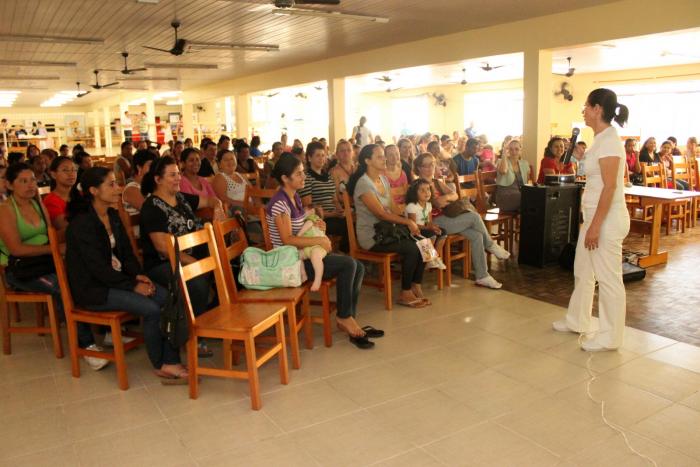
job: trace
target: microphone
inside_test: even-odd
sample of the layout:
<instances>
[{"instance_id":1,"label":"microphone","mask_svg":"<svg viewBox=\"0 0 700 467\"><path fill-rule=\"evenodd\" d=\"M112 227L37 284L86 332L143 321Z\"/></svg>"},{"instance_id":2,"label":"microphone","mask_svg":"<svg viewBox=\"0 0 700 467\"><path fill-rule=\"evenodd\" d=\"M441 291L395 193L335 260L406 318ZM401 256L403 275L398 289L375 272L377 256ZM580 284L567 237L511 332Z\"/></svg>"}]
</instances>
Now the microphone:
<instances>
[{"instance_id":1,"label":"microphone","mask_svg":"<svg viewBox=\"0 0 700 467\"><path fill-rule=\"evenodd\" d=\"M565 154L564 154L560 160L564 164L569 164L575 147L580 130L579 128L573 128L569 147Z\"/></svg>"}]
</instances>

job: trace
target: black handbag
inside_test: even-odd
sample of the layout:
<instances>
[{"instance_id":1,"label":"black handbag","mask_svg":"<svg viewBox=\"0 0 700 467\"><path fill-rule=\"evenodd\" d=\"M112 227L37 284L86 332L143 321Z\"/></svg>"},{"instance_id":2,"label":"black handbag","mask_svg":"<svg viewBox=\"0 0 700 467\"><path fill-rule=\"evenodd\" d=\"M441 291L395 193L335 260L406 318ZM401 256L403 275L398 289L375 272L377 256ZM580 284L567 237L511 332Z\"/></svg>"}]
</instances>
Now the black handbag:
<instances>
[{"instance_id":1,"label":"black handbag","mask_svg":"<svg viewBox=\"0 0 700 467\"><path fill-rule=\"evenodd\" d=\"M180 252L177 237L175 237L175 267L170 276L167 299L161 309L161 331L171 345L175 348L179 348L185 344L189 338L189 325L184 296L180 286Z\"/></svg>"},{"instance_id":2,"label":"black handbag","mask_svg":"<svg viewBox=\"0 0 700 467\"><path fill-rule=\"evenodd\" d=\"M28 281L49 274L56 272L55 266L52 255L46 253L45 255L21 257L11 256L8 259L7 271L16 279L20 281Z\"/></svg>"},{"instance_id":3,"label":"black handbag","mask_svg":"<svg viewBox=\"0 0 700 467\"><path fill-rule=\"evenodd\" d=\"M402 224L396 224L383 220L374 224L375 235L373 237L377 245L387 245L397 243L404 239L410 239L411 235L408 227Z\"/></svg>"}]
</instances>

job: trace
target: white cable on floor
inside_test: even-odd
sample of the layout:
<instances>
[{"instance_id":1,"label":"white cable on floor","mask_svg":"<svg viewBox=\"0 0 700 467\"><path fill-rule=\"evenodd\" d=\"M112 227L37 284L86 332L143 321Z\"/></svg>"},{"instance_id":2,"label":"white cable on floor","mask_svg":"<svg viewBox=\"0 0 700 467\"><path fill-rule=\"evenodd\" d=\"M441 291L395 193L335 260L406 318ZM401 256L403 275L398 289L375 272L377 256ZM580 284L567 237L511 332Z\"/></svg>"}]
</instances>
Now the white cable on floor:
<instances>
[{"instance_id":1,"label":"white cable on floor","mask_svg":"<svg viewBox=\"0 0 700 467\"><path fill-rule=\"evenodd\" d=\"M589 356L586 363L586 367L590 378L587 382L586 390L589 399L595 403L601 405L601 417L604 423L622 436L628 449L637 456L647 461L655 467L659 465L651 458L639 452L633 448L624 430L616 426L607 419L605 415L605 401L603 400L597 401L593 396L591 392L591 384L598 378L593 373L591 366L592 361L594 356L594 352L589 352ZM580 333L578 340L579 346L581 346L584 337L586 333Z\"/></svg>"}]
</instances>

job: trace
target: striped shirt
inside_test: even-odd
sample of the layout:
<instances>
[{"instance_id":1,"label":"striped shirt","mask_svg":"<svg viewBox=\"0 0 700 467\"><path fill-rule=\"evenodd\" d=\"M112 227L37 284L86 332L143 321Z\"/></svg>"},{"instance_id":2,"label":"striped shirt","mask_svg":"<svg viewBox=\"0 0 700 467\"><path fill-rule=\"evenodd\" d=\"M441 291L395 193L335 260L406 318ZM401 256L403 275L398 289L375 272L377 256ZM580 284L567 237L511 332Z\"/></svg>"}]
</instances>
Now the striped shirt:
<instances>
[{"instance_id":1,"label":"striped shirt","mask_svg":"<svg viewBox=\"0 0 700 467\"><path fill-rule=\"evenodd\" d=\"M306 172L306 178L304 187L298 192L301 197L311 196L312 202L315 206L320 206L326 212L332 212L336 211L335 197L336 195L336 189L334 180L326 173L319 174L309 168Z\"/></svg>"},{"instance_id":2,"label":"striped shirt","mask_svg":"<svg viewBox=\"0 0 700 467\"><path fill-rule=\"evenodd\" d=\"M298 193L295 193L293 202L283 189L279 189L267 204L266 213L266 218L268 225L270 237L273 247L278 247L284 245L281 239L275 220L277 216L285 214L290 217L292 230L292 235L296 235L302 227L305 221L305 213L302 206L301 199Z\"/></svg>"}]
</instances>

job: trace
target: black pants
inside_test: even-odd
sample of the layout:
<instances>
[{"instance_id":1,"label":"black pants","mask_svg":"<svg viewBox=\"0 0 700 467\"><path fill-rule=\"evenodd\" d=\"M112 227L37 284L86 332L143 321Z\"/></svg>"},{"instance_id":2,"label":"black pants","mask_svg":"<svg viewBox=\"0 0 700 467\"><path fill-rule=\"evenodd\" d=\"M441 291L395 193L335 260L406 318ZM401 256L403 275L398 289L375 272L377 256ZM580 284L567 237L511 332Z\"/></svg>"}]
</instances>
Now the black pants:
<instances>
[{"instance_id":1,"label":"black pants","mask_svg":"<svg viewBox=\"0 0 700 467\"><path fill-rule=\"evenodd\" d=\"M337 300L337 317L343 319L356 316L359 297L364 275L364 267L361 262L349 256L338 255L330 253L323 260L324 267L323 278L326 279L337 278L336 282ZM314 276L314 271L310 260L305 260L304 265L309 280L313 280Z\"/></svg>"},{"instance_id":2,"label":"black pants","mask_svg":"<svg viewBox=\"0 0 700 467\"><path fill-rule=\"evenodd\" d=\"M124 130L125 142L132 142L132 130Z\"/></svg>"},{"instance_id":3,"label":"black pants","mask_svg":"<svg viewBox=\"0 0 700 467\"><path fill-rule=\"evenodd\" d=\"M391 252L398 253L401 258L401 287L403 291L411 290L411 284L421 284L425 266L420 252L414 240L410 239L405 239L398 242L386 245L375 245L369 250L376 252Z\"/></svg>"},{"instance_id":4,"label":"black pants","mask_svg":"<svg viewBox=\"0 0 700 467\"><path fill-rule=\"evenodd\" d=\"M349 243L347 227L346 221L344 217L329 217L324 219L324 221L326 224L326 234L329 235L341 236L341 241L339 247L342 252L347 253L349 252Z\"/></svg>"}]
</instances>

